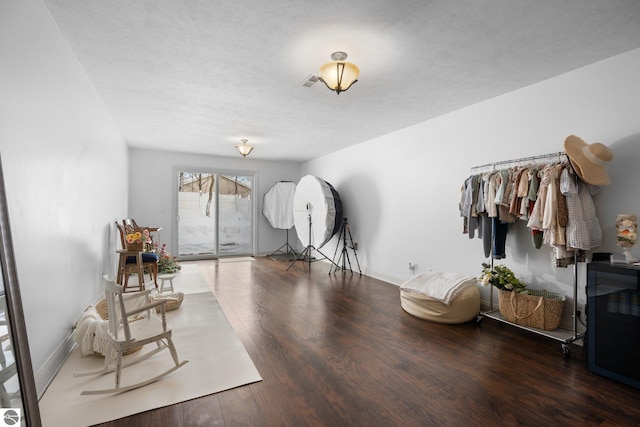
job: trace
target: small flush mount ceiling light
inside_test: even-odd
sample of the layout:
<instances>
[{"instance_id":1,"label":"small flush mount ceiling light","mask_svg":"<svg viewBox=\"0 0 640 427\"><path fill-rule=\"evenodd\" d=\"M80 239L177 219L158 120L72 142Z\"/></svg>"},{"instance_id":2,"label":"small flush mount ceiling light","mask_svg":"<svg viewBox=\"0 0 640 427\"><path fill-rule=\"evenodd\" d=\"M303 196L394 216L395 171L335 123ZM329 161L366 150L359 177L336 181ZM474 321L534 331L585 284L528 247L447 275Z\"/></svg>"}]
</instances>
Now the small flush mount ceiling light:
<instances>
[{"instance_id":1,"label":"small flush mount ceiling light","mask_svg":"<svg viewBox=\"0 0 640 427\"><path fill-rule=\"evenodd\" d=\"M244 157L245 157L251 153L254 147L250 145L247 144L248 140L246 139L241 139L241 144L236 145L236 148L240 154Z\"/></svg>"},{"instance_id":2,"label":"small flush mount ceiling light","mask_svg":"<svg viewBox=\"0 0 640 427\"><path fill-rule=\"evenodd\" d=\"M347 53L341 51L332 53L331 57L333 61L325 64L319 70L320 77L319 78L330 90L335 91L339 96L340 92L348 90L357 80L359 73L359 69L355 64L345 61L347 57Z\"/></svg>"}]
</instances>

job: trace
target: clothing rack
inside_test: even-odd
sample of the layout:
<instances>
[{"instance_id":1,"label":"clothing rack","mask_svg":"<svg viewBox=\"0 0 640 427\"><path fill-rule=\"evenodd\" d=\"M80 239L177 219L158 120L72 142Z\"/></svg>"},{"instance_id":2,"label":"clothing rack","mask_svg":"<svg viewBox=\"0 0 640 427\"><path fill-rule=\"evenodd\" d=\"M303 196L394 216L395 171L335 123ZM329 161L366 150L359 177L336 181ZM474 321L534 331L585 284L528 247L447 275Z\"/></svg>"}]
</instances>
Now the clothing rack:
<instances>
[{"instance_id":1,"label":"clothing rack","mask_svg":"<svg viewBox=\"0 0 640 427\"><path fill-rule=\"evenodd\" d=\"M569 344L583 338L584 334L577 332L578 322L577 302L578 284L577 277L578 269L577 251L574 251L573 276L573 309L572 313L573 321L573 326L571 331L560 329L549 331L533 328L516 324L508 321L500 314L499 310L494 310L494 298L493 285L490 285L490 308L488 312L481 312L477 318L478 324L485 316L489 318L557 340L561 342L562 350L565 356L570 356L570 351ZM569 163L569 159L565 152L557 152L548 154L501 161L486 164L472 167L471 174L477 174L522 166L556 163ZM491 270L494 266L494 259L491 255Z\"/></svg>"},{"instance_id":2,"label":"clothing rack","mask_svg":"<svg viewBox=\"0 0 640 427\"><path fill-rule=\"evenodd\" d=\"M480 173L520 166L544 164L549 163L555 163L570 162L565 152L558 152L547 154L521 158L519 159L500 161L472 167L471 170L472 174Z\"/></svg>"}]
</instances>

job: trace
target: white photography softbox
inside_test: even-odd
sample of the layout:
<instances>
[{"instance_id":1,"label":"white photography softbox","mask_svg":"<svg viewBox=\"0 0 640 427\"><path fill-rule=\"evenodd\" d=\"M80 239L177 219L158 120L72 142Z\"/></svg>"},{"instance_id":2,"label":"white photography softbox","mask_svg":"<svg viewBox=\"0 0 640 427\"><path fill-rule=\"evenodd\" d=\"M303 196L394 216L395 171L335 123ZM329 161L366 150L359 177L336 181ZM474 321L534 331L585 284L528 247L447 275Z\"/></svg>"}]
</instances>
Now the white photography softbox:
<instances>
[{"instance_id":1,"label":"white photography softbox","mask_svg":"<svg viewBox=\"0 0 640 427\"><path fill-rule=\"evenodd\" d=\"M339 231L342 223L342 204L338 192L327 182L317 177L310 175L305 175L298 183L294 195L293 206L294 222L298 238L306 247L302 254L298 256L294 262L301 258L311 262L311 251L315 250L326 258L319 250L323 246Z\"/></svg>"},{"instance_id":2,"label":"white photography softbox","mask_svg":"<svg viewBox=\"0 0 640 427\"><path fill-rule=\"evenodd\" d=\"M294 226L293 207L293 200L296 188L296 184L292 182L281 181L276 183L265 193L263 207L263 214L269 222L273 228L282 229L289 229Z\"/></svg>"},{"instance_id":3,"label":"white photography softbox","mask_svg":"<svg viewBox=\"0 0 640 427\"><path fill-rule=\"evenodd\" d=\"M287 230L286 242L278 249L268 256L272 257L278 253L289 254L297 254L289 244L289 229L294 226L293 201L296 188L296 183L285 181L281 181L276 183L265 193L263 203L263 214L273 228Z\"/></svg>"}]
</instances>

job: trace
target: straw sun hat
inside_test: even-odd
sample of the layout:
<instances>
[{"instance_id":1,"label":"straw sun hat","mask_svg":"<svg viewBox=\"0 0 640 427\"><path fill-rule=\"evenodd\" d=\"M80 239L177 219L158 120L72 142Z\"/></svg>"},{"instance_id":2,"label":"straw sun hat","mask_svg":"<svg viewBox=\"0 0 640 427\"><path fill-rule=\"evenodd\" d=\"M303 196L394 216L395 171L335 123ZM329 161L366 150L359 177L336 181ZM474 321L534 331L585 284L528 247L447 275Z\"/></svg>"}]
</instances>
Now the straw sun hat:
<instances>
[{"instance_id":1,"label":"straw sun hat","mask_svg":"<svg viewBox=\"0 0 640 427\"><path fill-rule=\"evenodd\" d=\"M578 137L571 134L564 142L564 148L566 153L569 158L574 169L578 175L584 182L595 185L609 185L611 182L606 171L607 164L613 159L613 153L606 145L599 143L588 144Z\"/></svg>"}]
</instances>

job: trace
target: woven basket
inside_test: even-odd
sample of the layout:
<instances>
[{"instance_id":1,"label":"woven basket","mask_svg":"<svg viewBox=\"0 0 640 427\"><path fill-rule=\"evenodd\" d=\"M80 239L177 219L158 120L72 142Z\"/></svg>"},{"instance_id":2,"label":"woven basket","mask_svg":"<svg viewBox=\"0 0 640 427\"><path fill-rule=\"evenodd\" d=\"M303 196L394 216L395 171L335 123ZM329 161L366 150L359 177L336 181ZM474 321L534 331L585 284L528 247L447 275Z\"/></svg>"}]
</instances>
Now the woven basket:
<instances>
[{"instance_id":1,"label":"woven basket","mask_svg":"<svg viewBox=\"0 0 640 427\"><path fill-rule=\"evenodd\" d=\"M138 242L129 242L125 239L126 249L130 251L143 251L145 245L142 241ZM130 226L125 226L125 235L136 233L140 233L141 235L145 232L143 228Z\"/></svg>"},{"instance_id":2,"label":"woven basket","mask_svg":"<svg viewBox=\"0 0 640 427\"><path fill-rule=\"evenodd\" d=\"M527 290L528 294L519 293L503 290L499 290L499 309L503 317L508 321L519 325L546 330L553 330L557 329L560 323L566 296L544 290Z\"/></svg>"},{"instance_id":3,"label":"woven basket","mask_svg":"<svg viewBox=\"0 0 640 427\"><path fill-rule=\"evenodd\" d=\"M181 305L184 299L184 292L177 292L175 293L167 294L163 294L151 295L151 299L155 301L160 300L165 300L167 301L165 305L165 311L170 311L178 309Z\"/></svg>"},{"instance_id":4,"label":"woven basket","mask_svg":"<svg viewBox=\"0 0 640 427\"><path fill-rule=\"evenodd\" d=\"M127 250L132 251L143 251L144 246L143 242L134 242L132 243L126 242Z\"/></svg>"},{"instance_id":5,"label":"woven basket","mask_svg":"<svg viewBox=\"0 0 640 427\"><path fill-rule=\"evenodd\" d=\"M97 312L103 320L108 320L108 309L107 304L105 299L103 299L96 303L95 308ZM142 345L137 347L133 347L124 351L122 355L126 355L134 353L142 349ZM99 357L104 357L104 355L95 351L94 354Z\"/></svg>"}]
</instances>

